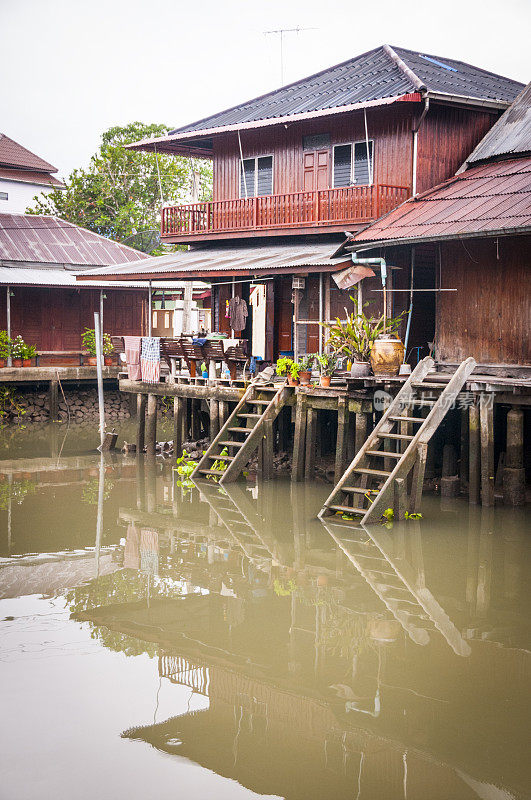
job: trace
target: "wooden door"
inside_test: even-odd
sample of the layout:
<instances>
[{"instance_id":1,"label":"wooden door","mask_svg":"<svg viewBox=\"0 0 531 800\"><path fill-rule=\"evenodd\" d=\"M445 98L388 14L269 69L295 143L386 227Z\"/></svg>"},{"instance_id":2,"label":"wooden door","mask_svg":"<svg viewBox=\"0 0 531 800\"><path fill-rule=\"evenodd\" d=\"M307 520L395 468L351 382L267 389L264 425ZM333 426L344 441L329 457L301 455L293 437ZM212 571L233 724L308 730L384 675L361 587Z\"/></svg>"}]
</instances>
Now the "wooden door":
<instances>
[{"instance_id":1,"label":"wooden door","mask_svg":"<svg viewBox=\"0 0 531 800\"><path fill-rule=\"evenodd\" d=\"M330 185L330 151L327 149L323 150L303 152L303 191L312 191L328 189Z\"/></svg>"}]
</instances>

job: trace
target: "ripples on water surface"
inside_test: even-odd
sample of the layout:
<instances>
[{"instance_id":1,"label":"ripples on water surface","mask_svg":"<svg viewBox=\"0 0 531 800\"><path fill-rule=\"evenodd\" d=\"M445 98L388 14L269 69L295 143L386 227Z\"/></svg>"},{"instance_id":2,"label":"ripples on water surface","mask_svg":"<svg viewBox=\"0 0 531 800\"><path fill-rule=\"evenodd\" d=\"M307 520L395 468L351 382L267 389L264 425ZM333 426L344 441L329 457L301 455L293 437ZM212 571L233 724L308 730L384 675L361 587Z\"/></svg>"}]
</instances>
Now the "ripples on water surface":
<instances>
[{"instance_id":1,"label":"ripples on water surface","mask_svg":"<svg viewBox=\"0 0 531 800\"><path fill-rule=\"evenodd\" d=\"M0 513L0 586L1 798L198 798L282 797L291 800L474 800L509 800L529 797L529 599L529 541L524 510L474 508L463 502L424 498L423 521L355 531L333 521L325 526L315 518L329 487L278 481L258 486L243 483L222 491L215 483L185 491L173 485L170 463L138 466L133 458L94 456L94 430L71 429L65 442L61 431L49 426L38 432L18 432L1 452Z\"/></svg>"}]
</instances>

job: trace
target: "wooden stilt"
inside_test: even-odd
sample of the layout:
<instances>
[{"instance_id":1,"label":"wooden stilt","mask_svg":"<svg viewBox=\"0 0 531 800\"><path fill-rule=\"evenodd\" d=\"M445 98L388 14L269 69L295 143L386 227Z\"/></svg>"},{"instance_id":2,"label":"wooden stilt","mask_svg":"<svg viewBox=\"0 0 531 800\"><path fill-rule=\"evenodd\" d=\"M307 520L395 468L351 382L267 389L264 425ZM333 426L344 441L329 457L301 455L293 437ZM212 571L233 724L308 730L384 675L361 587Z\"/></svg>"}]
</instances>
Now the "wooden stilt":
<instances>
[{"instance_id":1,"label":"wooden stilt","mask_svg":"<svg viewBox=\"0 0 531 800\"><path fill-rule=\"evenodd\" d=\"M219 428L221 429L224 425L228 418L229 414L228 402L223 400L218 401L219 415Z\"/></svg>"},{"instance_id":2,"label":"wooden stilt","mask_svg":"<svg viewBox=\"0 0 531 800\"><path fill-rule=\"evenodd\" d=\"M173 452L175 458L179 458L182 452L183 436L183 407L186 401L182 398L176 396L174 397L173 410L173 438L174 448Z\"/></svg>"},{"instance_id":3,"label":"wooden stilt","mask_svg":"<svg viewBox=\"0 0 531 800\"><path fill-rule=\"evenodd\" d=\"M494 505L494 408L491 396L483 392L480 397L480 430L481 452L481 498L482 506L489 507Z\"/></svg>"},{"instance_id":4,"label":"wooden stilt","mask_svg":"<svg viewBox=\"0 0 531 800\"><path fill-rule=\"evenodd\" d=\"M56 421L58 418L58 380L51 380L49 387L49 415L51 421Z\"/></svg>"},{"instance_id":5,"label":"wooden stilt","mask_svg":"<svg viewBox=\"0 0 531 800\"><path fill-rule=\"evenodd\" d=\"M266 420L264 423L264 435L262 448L263 458L263 480L271 480L273 477L274 442L273 427L273 420Z\"/></svg>"},{"instance_id":6,"label":"wooden stilt","mask_svg":"<svg viewBox=\"0 0 531 800\"><path fill-rule=\"evenodd\" d=\"M346 469L346 437L348 430L348 419L349 415L347 397L338 397L338 414L337 437L335 469L335 484L339 481Z\"/></svg>"},{"instance_id":7,"label":"wooden stilt","mask_svg":"<svg viewBox=\"0 0 531 800\"><path fill-rule=\"evenodd\" d=\"M405 478L396 478L394 482L394 513L395 517L398 521L402 521L405 519L405 515L407 508L407 499L406 482Z\"/></svg>"},{"instance_id":8,"label":"wooden stilt","mask_svg":"<svg viewBox=\"0 0 531 800\"><path fill-rule=\"evenodd\" d=\"M156 508L156 467L154 460L150 461L148 453L148 458L146 461L146 471L145 475L146 485L146 511L149 513L153 513ZM149 423L149 412L148 414L148 425ZM149 399L148 401L148 408L149 406ZM148 441L148 448L149 446L149 439Z\"/></svg>"},{"instance_id":9,"label":"wooden stilt","mask_svg":"<svg viewBox=\"0 0 531 800\"><path fill-rule=\"evenodd\" d=\"M306 428L306 394L297 394L296 408L295 431L293 449L292 473L291 478L294 482L302 481L304 476L304 462L305 450Z\"/></svg>"},{"instance_id":10,"label":"wooden stilt","mask_svg":"<svg viewBox=\"0 0 531 800\"><path fill-rule=\"evenodd\" d=\"M460 433L459 474L461 491L465 491L468 481L469 459L468 421L468 410L465 408L460 411Z\"/></svg>"},{"instance_id":11,"label":"wooden stilt","mask_svg":"<svg viewBox=\"0 0 531 800\"><path fill-rule=\"evenodd\" d=\"M522 408L513 407L507 414L507 442L505 466L503 472L503 499L506 504L516 506L525 504L525 472L523 459L524 447L524 417Z\"/></svg>"},{"instance_id":12,"label":"wooden stilt","mask_svg":"<svg viewBox=\"0 0 531 800\"><path fill-rule=\"evenodd\" d=\"M156 437L157 415L157 396L153 394L148 394L147 399L147 408L145 430L147 453L147 459L154 460L156 452Z\"/></svg>"},{"instance_id":13,"label":"wooden stilt","mask_svg":"<svg viewBox=\"0 0 531 800\"><path fill-rule=\"evenodd\" d=\"M137 436L136 449L137 455L142 455L145 443L145 415L147 399L147 395L143 394L137 394Z\"/></svg>"},{"instance_id":14,"label":"wooden stilt","mask_svg":"<svg viewBox=\"0 0 531 800\"><path fill-rule=\"evenodd\" d=\"M479 408L475 403L469 407L469 504L478 504L480 500L480 441L479 418Z\"/></svg>"},{"instance_id":15,"label":"wooden stilt","mask_svg":"<svg viewBox=\"0 0 531 800\"><path fill-rule=\"evenodd\" d=\"M349 416L347 436L347 463L350 463L353 459L356 453L356 414L350 412Z\"/></svg>"},{"instance_id":16,"label":"wooden stilt","mask_svg":"<svg viewBox=\"0 0 531 800\"><path fill-rule=\"evenodd\" d=\"M191 421L192 431L192 440L196 441L201 438L201 426L200 405L201 401L194 400L192 402L192 417Z\"/></svg>"},{"instance_id":17,"label":"wooden stilt","mask_svg":"<svg viewBox=\"0 0 531 800\"><path fill-rule=\"evenodd\" d=\"M420 509L424 479L428 447L427 443L423 443L418 446L417 455L413 471L412 487L410 499L410 513L418 513Z\"/></svg>"},{"instance_id":18,"label":"wooden stilt","mask_svg":"<svg viewBox=\"0 0 531 800\"><path fill-rule=\"evenodd\" d=\"M317 413L317 409L308 406L307 411L306 444L305 462L305 479L310 481L314 479L316 445Z\"/></svg>"},{"instance_id":19,"label":"wooden stilt","mask_svg":"<svg viewBox=\"0 0 531 800\"><path fill-rule=\"evenodd\" d=\"M358 412L360 413L356 413L356 422L355 445L355 454L359 451L367 438L368 420L368 415L362 412Z\"/></svg>"},{"instance_id":20,"label":"wooden stilt","mask_svg":"<svg viewBox=\"0 0 531 800\"><path fill-rule=\"evenodd\" d=\"M214 438L218 435L220 429L219 422L219 405L218 400L212 399L208 402L210 402L210 441L212 442Z\"/></svg>"}]
</instances>

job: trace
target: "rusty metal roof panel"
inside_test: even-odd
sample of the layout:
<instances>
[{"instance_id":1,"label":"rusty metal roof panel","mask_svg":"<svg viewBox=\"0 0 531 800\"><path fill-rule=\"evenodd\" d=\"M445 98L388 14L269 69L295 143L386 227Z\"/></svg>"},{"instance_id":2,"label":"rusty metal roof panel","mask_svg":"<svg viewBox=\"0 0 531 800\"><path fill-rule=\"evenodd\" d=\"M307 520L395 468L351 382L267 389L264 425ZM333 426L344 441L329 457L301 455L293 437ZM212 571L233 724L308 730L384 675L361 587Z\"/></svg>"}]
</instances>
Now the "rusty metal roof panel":
<instances>
[{"instance_id":1,"label":"rusty metal roof panel","mask_svg":"<svg viewBox=\"0 0 531 800\"><path fill-rule=\"evenodd\" d=\"M0 261L46 264L57 264L80 267L101 266L141 260L147 258L146 254L55 217L49 216L13 214L0 214Z\"/></svg>"},{"instance_id":2,"label":"rusty metal roof panel","mask_svg":"<svg viewBox=\"0 0 531 800\"><path fill-rule=\"evenodd\" d=\"M411 199L352 238L349 244L362 246L369 242L376 244L395 243L405 240L416 240L442 238L463 234L471 235L475 232L512 230L527 228L531 210L531 156L505 162L496 162L472 168L423 194Z\"/></svg>"},{"instance_id":3,"label":"rusty metal roof panel","mask_svg":"<svg viewBox=\"0 0 531 800\"><path fill-rule=\"evenodd\" d=\"M483 161L490 158L531 152L531 81L485 136L468 158L466 163L473 164L479 161Z\"/></svg>"},{"instance_id":4,"label":"rusty metal roof panel","mask_svg":"<svg viewBox=\"0 0 531 800\"><path fill-rule=\"evenodd\" d=\"M58 169L4 134L0 132L0 165L15 168L26 170L33 170L46 173L56 173Z\"/></svg>"}]
</instances>

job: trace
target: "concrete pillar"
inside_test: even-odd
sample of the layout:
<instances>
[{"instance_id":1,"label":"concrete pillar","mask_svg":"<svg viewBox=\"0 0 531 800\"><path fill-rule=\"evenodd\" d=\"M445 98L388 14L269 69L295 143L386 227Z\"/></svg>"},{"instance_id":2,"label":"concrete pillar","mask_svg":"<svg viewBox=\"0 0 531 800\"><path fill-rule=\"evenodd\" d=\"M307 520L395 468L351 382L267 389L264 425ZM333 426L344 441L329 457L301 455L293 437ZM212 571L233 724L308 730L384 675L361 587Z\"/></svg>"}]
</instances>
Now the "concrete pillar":
<instances>
[{"instance_id":1,"label":"concrete pillar","mask_svg":"<svg viewBox=\"0 0 531 800\"><path fill-rule=\"evenodd\" d=\"M147 399L147 408L145 428L147 453L147 458L154 461L156 453L156 437L157 415L157 396L153 394L148 394Z\"/></svg>"}]
</instances>

